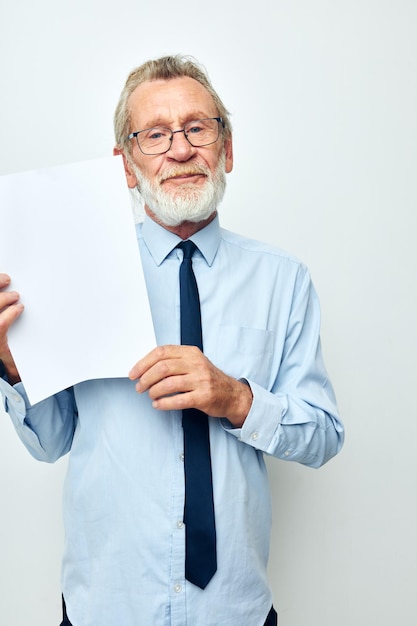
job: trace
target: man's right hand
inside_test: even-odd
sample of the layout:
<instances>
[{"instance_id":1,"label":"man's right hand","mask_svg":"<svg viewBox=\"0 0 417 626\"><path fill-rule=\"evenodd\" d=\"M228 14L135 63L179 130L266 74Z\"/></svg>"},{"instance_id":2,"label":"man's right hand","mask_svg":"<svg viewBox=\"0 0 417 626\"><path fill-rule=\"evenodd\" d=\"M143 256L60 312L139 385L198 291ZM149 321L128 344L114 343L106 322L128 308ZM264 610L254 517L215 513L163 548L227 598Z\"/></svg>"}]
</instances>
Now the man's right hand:
<instances>
[{"instance_id":1,"label":"man's right hand","mask_svg":"<svg viewBox=\"0 0 417 626\"><path fill-rule=\"evenodd\" d=\"M20 295L14 291L8 291L11 281L8 275L0 273L0 359L4 364L10 384L14 384L20 381L20 377L12 356L9 349L7 338L8 331L13 322L19 317L22 312L24 307L19 301Z\"/></svg>"}]
</instances>

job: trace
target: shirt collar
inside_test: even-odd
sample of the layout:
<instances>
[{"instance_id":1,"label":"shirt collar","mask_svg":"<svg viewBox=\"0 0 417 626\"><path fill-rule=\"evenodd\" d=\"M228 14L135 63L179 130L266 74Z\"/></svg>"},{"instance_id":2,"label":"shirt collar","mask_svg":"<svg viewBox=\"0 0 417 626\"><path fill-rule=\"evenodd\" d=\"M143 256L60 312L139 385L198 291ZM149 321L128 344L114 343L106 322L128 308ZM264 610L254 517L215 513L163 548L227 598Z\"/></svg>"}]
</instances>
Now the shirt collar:
<instances>
[{"instance_id":1,"label":"shirt collar","mask_svg":"<svg viewBox=\"0 0 417 626\"><path fill-rule=\"evenodd\" d=\"M143 223L142 232L143 238L146 245L155 262L158 266L162 263L172 250L181 242L181 238L169 231L146 215ZM196 233L190 238L196 245L209 266L211 266L216 255L220 242L220 228L218 214L212 221L204 228Z\"/></svg>"}]
</instances>

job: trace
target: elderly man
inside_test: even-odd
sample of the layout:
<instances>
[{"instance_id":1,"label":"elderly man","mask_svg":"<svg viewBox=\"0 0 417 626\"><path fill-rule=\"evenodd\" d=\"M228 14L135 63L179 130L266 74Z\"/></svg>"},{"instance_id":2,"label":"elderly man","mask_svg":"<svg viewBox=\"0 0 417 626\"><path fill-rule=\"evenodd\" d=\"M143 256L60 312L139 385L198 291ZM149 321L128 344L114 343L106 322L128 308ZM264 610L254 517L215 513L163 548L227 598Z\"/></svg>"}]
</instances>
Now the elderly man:
<instances>
[{"instance_id":1,"label":"elderly man","mask_svg":"<svg viewBox=\"0 0 417 626\"><path fill-rule=\"evenodd\" d=\"M7 289L11 279L0 274L0 355L3 370L0 382L6 408L22 441L35 458L51 462L70 451L64 501L66 539L62 575L65 626L260 626L278 623L266 574L269 545L271 506L263 454L319 468L340 450L343 442L343 429L321 355L319 304L306 267L282 250L220 229L217 211L225 190L225 176L233 166L232 137L228 113L203 70L191 60L177 56L151 60L130 73L115 113L116 154L122 154L128 186L141 192L146 214L137 234L158 346L139 360L124 379L86 381L31 407L7 344L7 330L23 310L18 294Z\"/></svg>"}]
</instances>

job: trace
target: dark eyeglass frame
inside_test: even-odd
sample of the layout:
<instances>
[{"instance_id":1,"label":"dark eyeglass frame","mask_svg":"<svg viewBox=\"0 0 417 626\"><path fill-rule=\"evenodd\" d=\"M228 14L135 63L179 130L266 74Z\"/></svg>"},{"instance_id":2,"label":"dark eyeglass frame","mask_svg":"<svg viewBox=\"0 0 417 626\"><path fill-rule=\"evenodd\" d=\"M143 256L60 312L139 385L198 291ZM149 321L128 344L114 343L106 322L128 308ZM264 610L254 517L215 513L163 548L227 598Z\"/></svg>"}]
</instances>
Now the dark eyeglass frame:
<instances>
[{"instance_id":1,"label":"dark eyeglass frame","mask_svg":"<svg viewBox=\"0 0 417 626\"><path fill-rule=\"evenodd\" d=\"M188 122L186 123L182 129L174 130L166 126L159 125L161 126L152 127L133 132L128 135L127 140L135 138L139 149L143 154L150 156L154 156L167 153L171 148L174 134L183 132L185 137L190 145L194 147L204 147L216 143L220 135L220 130L219 125L221 125L223 130L225 127L225 123L222 117L214 117L212 118L202 118ZM165 128L171 132L171 135L169 139L169 147L161 152L154 153L144 152L139 143L138 136L141 133L151 130L153 128ZM218 134L215 140L209 142L204 144L199 144L197 145L193 144L185 130L185 128L191 124L199 122L207 121L210 120L214 120L218 122Z\"/></svg>"}]
</instances>

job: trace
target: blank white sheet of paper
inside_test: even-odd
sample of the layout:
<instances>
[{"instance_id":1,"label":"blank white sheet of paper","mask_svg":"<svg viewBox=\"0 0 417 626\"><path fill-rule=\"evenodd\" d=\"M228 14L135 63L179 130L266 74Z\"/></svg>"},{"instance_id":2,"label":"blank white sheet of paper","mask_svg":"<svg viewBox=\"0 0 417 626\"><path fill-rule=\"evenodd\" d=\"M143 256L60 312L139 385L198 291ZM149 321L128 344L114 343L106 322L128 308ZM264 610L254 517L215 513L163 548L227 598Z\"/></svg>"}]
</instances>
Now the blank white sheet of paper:
<instances>
[{"instance_id":1,"label":"blank white sheet of paper","mask_svg":"<svg viewBox=\"0 0 417 626\"><path fill-rule=\"evenodd\" d=\"M31 403L35 403L81 381L99 378L126 377L131 367L156 344L128 189L121 156L115 156L9 175L0 177L0 271L8 273L12 279L11 289L18 291L26 310L9 331L9 345Z\"/></svg>"}]
</instances>

